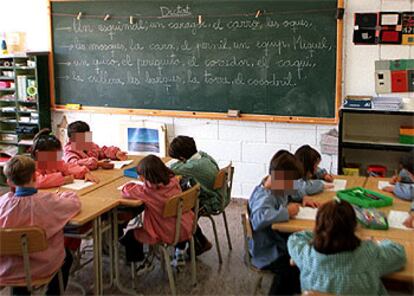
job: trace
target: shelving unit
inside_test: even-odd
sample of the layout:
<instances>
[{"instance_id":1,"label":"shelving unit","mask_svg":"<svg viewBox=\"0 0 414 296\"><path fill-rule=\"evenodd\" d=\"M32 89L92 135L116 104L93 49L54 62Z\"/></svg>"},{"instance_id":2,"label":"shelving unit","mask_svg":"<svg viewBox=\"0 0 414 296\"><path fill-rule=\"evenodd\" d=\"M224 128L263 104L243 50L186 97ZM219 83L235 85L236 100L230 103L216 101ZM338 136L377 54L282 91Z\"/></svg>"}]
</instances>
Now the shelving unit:
<instances>
[{"instance_id":1,"label":"shelving unit","mask_svg":"<svg viewBox=\"0 0 414 296\"><path fill-rule=\"evenodd\" d=\"M343 174L343 168L350 164L360 164L360 174L365 175L366 170L369 165L382 165L387 167L387 176L392 176L395 170L399 169L399 162L401 157L405 155L410 155L414 150L414 144L407 144L399 143L399 132L400 126L414 126L414 111L388 111L365 109L354 109L342 108L340 111L339 135L338 172Z\"/></svg>"},{"instance_id":2,"label":"shelving unit","mask_svg":"<svg viewBox=\"0 0 414 296\"><path fill-rule=\"evenodd\" d=\"M50 101L48 67L48 53L27 53L19 55L0 56L0 82L4 81L7 87L0 87L0 152L7 150L15 150L19 154L28 154L30 147L26 141L32 140L36 132L40 129L50 127ZM32 133L17 133L17 130L25 127L32 128ZM31 85L36 94L30 95L28 89ZM0 161L0 167L5 163ZM0 177L4 177L1 172Z\"/></svg>"}]
</instances>

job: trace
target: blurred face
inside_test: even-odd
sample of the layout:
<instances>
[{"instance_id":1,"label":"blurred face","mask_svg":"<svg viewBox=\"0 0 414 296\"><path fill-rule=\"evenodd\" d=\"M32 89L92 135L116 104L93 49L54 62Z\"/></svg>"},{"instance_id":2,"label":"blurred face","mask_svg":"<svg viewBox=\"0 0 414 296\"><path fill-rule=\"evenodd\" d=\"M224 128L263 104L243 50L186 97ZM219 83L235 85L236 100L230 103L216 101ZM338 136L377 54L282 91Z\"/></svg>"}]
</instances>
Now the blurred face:
<instances>
[{"instance_id":1,"label":"blurred face","mask_svg":"<svg viewBox=\"0 0 414 296\"><path fill-rule=\"evenodd\" d=\"M38 151L36 155L37 159L37 168L40 169L57 169L61 166L62 162L62 152L63 151L60 150L56 151Z\"/></svg>"},{"instance_id":2,"label":"blurred face","mask_svg":"<svg viewBox=\"0 0 414 296\"><path fill-rule=\"evenodd\" d=\"M294 183L296 174L295 172L285 171L272 171L271 178L271 190L276 194L294 194L297 190Z\"/></svg>"},{"instance_id":3,"label":"blurred face","mask_svg":"<svg viewBox=\"0 0 414 296\"><path fill-rule=\"evenodd\" d=\"M316 174L317 170L317 168L318 168L321 161L322 160L318 160L315 164L313 168L313 174Z\"/></svg>"},{"instance_id":4,"label":"blurred face","mask_svg":"<svg viewBox=\"0 0 414 296\"><path fill-rule=\"evenodd\" d=\"M77 150L89 150L91 146L92 142L92 132L88 131L90 132L76 133L72 134L71 139L71 143L73 148Z\"/></svg>"}]
</instances>

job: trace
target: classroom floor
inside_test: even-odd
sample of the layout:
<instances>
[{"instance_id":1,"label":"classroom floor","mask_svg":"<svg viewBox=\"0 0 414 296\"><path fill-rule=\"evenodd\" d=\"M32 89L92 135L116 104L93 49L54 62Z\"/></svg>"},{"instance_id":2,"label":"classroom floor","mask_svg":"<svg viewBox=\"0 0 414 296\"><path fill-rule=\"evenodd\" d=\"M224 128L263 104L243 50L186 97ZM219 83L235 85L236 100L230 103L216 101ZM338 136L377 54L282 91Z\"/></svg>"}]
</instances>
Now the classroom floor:
<instances>
[{"instance_id":1,"label":"classroom floor","mask_svg":"<svg viewBox=\"0 0 414 296\"><path fill-rule=\"evenodd\" d=\"M226 238L222 217L216 217L216 222L219 234L221 238L221 247L223 259L223 264L219 264L216 250L213 243L213 248L208 252L198 257L197 264L197 275L198 283L196 287L191 286L190 273L190 263L187 264L182 271L178 273L176 278L177 288L177 293L184 295L253 295L254 288L258 275L254 272L249 270L244 263L244 254L243 235L240 215L242 208L242 202L239 200L232 202L226 211L228 219L233 247L233 251L229 251ZM137 287L137 293L147 295L161 295L170 294L168 279L167 274L161 270L159 262L157 262L154 270L150 273L141 277ZM91 263L87 268L79 273L75 278L80 283L88 290L88 294L92 292L92 280L93 272ZM131 287L131 281L130 270L123 262L120 262L122 283L126 286ZM214 243L214 238L209 220L202 217L201 222L202 229L211 242ZM265 275L261 289L256 294L266 296L272 280L272 275ZM118 290L114 288L104 290L104 294L109 294L118 295L123 294ZM67 291L66 295L78 294L80 291L73 287L69 287ZM407 292L405 293L389 291L393 295L414 295L404 288ZM103 276L108 276L108 263L107 259L103 267L107 269ZM398 284L393 287L401 291L401 286Z\"/></svg>"}]
</instances>

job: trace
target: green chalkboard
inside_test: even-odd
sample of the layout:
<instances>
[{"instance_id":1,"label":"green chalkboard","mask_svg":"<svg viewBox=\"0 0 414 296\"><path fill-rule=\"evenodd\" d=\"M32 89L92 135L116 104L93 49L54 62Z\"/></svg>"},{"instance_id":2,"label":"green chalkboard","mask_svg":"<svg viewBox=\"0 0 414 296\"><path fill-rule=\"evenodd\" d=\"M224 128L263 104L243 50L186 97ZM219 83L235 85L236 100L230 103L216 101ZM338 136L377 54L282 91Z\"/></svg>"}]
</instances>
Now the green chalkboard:
<instances>
[{"instance_id":1,"label":"green chalkboard","mask_svg":"<svg viewBox=\"0 0 414 296\"><path fill-rule=\"evenodd\" d=\"M83 105L127 108L219 112L236 109L245 114L255 114L328 118L335 118L336 44L337 40L336 1L326 0L219 1L215 0L181 1L137 1L121 1L51 1L55 90L56 104L78 103ZM106 13L110 18L104 20Z\"/></svg>"}]
</instances>

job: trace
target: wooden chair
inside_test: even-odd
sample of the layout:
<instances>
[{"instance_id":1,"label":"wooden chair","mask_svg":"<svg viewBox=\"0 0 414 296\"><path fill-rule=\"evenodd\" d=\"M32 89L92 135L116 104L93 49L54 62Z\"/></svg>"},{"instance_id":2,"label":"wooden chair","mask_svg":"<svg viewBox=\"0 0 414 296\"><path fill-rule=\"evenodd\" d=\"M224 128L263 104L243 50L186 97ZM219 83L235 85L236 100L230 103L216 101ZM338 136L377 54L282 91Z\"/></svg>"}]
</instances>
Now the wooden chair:
<instances>
[{"instance_id":1,"label":"wooden chair","mask_svg":"<svg viewBox=\"0 0 414 296\"><path fill-rule=\"evenodd\" d=\"M14 228L0 228L0 256L22 256L24 265L25 279L8 284L9 287L26 287L31 292L38 288L42 288L42 295L47 291L47 286L52 280L56 273L58 273L59 281L59 288L62 295L64 291L63 279L60 267L51 276L34 280L32 278L29 254L45 250L48 248L48 244L45 231L39 227L33 226L28 227Z\"/></svg>"},{"instance_id":2,"label":"wooden chair","mask_svg":"<svg viewBox=\"0 0 414 296\"><path fill-rule=\"evenodd\" d=\"M253 238L253 232L249 216L249 212L248 207L246 202L243 206L243 208L241 216L241 220L243 228L244 241L245 257L245 262L247 266L248 266L250 270L258 274L258 276L253 293L253 295L256 295L258 290L261 288L262 280L263 282L263 277L268 274L269 275L273 274L271 273L273 272L266 270L261 270L257 268L252 264L251 260L251 256L249 252L249 248L248 244L249 240Z\"/></svg>"},{"instance_id":3,"label":"wooden chair","mask_svg":"<svg viewBox=\"0 0 414 296\"><path fill-rule=\"evenodd\" d=\"M192 278L192 284L196 285L196 272L195 249L193 234L196 232L199 203L198 197L200 192L200 185L196 184L190 189L169 199L165 205L163 212L163 217L167 218L172 217L176 217L176 224L174 242L171 244L162 243L158 245L161 249L165 264L166 269L168 274L169 282L172 294L176 296L176 286L170 259L170 255L168 251L168 247L175 247L179 241L181 230L181 222L182 214L193 210L195 214L193 225L192 235L190 239L191 266Z\"/></svg>"},{"instance_id":4,"label":"wooden chair","mask_svg":"<svg viewBox=\"0 0 414 296\"><path fill-rule=\"evenodd\" d=\"M215 240L220 265L222 262L222 257L220 247L219 238L217 232L216 225L213 216L217 216L222 214L226 233L229 250L232 250L231 238L230 237L227 220L225 209L229 203L231 197L232 183L233 179L234 169L230 161L230 164L219 171L216 177L213 189L220 191L221 201L221 209L214 213L209 214L204 212L201 217L207 217L212 223Z\"/></svg>"}]
</instances>

